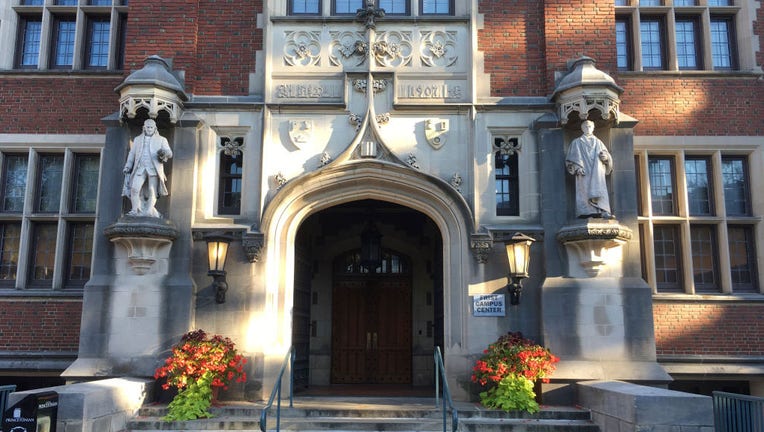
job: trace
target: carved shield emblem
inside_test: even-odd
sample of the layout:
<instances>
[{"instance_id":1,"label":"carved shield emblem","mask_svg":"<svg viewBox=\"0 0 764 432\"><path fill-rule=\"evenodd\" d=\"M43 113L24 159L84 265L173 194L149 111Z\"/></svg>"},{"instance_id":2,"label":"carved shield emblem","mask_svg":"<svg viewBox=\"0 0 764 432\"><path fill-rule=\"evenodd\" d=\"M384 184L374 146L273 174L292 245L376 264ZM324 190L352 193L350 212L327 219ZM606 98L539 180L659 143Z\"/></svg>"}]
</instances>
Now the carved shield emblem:
<instances>
[{"instance_id":1,"label":"carved shield emblem","mask_svg":"<svg viewBox=\"0 0 764 432\"><path fill-rule=\"evenodd\" d=\"M289 137L293 145L299 149L301 149L303 145L309 142L312 136L313 124L312 120L291 120L289 123Z\"/></svg>"},{"instance_id":2,"label":"carved shield emblem","mask_svg":"<svg viewBox=\"0 0 764 432\"><path fill-rule=\"evenodd\" d=\"M449 129L449 120L445 119L429 119L425 121L425 136L428 143L436 150L440 149L446 142Z\"/></svg>"}]
</instances>

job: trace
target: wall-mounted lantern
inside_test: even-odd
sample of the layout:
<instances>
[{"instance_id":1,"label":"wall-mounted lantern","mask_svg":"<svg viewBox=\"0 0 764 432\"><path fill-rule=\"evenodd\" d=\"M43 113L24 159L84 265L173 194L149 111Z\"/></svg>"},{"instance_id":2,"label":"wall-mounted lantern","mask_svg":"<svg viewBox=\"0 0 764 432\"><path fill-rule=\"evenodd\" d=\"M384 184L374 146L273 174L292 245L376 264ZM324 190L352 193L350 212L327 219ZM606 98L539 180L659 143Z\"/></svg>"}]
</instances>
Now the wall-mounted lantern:
<instances>
[{"instance_id":1,"label":"wall-mounted lantern","mask_svg":"<svg viewBox=\"0 0 764 432\"><path fill-rule=\"evenodd\" d=\"M505 244L508 261L509 272L507 289L510 295L510 304L515 305L519 304L522 288L521 280L529 276L528 272L530 257L530 246L535 241L533 238L518 232Z\"/></svg>"},{"instance_id":2,"label":"wall-mounted lantern","mask_svg":"<svg viewBox=\"0 0 764 432\"><path fill-rule=\"evenodd\" d=\"M219 232L215 232L204 235L207 243L208 259L208 275L213 277L213 281L212 285L215 291L216 302L220 304L225 303L225 295L228 288L226 277L225 265L230 242L233 240L233 236Z\"/></svg>"}]
</instances>

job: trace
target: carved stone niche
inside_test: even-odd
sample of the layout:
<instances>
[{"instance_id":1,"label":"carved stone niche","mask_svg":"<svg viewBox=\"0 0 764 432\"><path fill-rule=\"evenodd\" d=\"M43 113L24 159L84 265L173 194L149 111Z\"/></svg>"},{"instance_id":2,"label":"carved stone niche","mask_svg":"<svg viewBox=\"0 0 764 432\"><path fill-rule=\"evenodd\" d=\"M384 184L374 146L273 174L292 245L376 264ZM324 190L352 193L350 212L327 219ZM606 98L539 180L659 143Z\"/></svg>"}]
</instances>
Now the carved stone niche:
<instances>
[{"instance_id":1,"label":"carved stone niche","mask_svg":"<svg viewBox=\"0 0 764 432\"><path fill-rule=\"evenodd\" d=\"M169 61L158 56L150 56L145 60L143 68L132 73L114 90L120 94L120 120L135 119L139 110L147 110L149 118L156 119L162 111L168 116L171 123L175 124L182 116L183 102L188 100L183 85L171 70L171 66Z\"/></svg>"},{"instance_id":2,"label":"carved stone niche","mask_svg":"<svg viewBox=\"0 0 764 432\"><path fill-rule=\"evenodd\" d=\"M596 219L590 218L575 224L565 226L557 233L557 238L565 247L568 260L568 276L576 278L611 277L622 277L622 267L623 262L622 247L626 242L632 238L632 231L627 227L620 224L615 220Z\"/></svg>"},{"instance_id":3,"label":"carved stone niche","mask_svg":"<svg viewBox=\"0 0 764 432\"><path fill-rule=\"evenodd\" d=\"M588 119L589 111L598 110L603 120L612 121L617 124L619 120L620 110L620 96L624 90L616 84L615 80L606 73L596 68L594 59L585 56L570 62L568 71L559 81L553 93L552 98L557 105L560 122L564 125L568 122L571 113L577 113L580 120Z\"/></svg>"},{"instance_id":4,"label":"carved stone niche","mask_svg":"<svg viewBox=\"0 0 764 432\"><path fill-rule=\"evenodd\" d=\"M123 250L126 255L127 264L138 276L147 274L158 261L168 259L170 247L178 235L178 230L171 221L163 219L150 217L136 217L126 216L119 219L118 222L107 227L103 232L110 241ZM161 270L155 269L155 272L162 273L166 268ZM117 261L122 254L118 252Z\"/></svg>"}]
</instances>

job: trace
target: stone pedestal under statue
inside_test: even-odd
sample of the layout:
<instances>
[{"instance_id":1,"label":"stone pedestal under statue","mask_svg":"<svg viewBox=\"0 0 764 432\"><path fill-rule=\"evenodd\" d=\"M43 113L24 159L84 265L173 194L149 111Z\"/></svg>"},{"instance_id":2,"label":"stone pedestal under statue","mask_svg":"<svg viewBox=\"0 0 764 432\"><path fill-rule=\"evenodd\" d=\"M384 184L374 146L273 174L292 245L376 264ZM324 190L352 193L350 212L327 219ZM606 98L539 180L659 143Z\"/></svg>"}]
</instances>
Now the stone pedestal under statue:
<instances>
[{"instance_id":1,"label":"stone pedestal under statue","mask_svg":"<svg viewBox=\"0 0 764 432\"><path fill-rule=\"evenodd\" d=\"M614 219L607 220L597 218L583 220L563 227L556 236L566 252L568 268L566 277L546 278L542 288L543 306L544 340L553 353L562 358L553 376L558 383L560 401L566 401L572 389L559 381L597 379L634 381L655 384L667 382L671 379L656 361L652 309L652 290L641 278L624 277L621 268L623 260L623 246L632 236L631 230ZM545 403L555 403L555 390L545 392Z\"/></svg>"},{"instance_id":2,"label":"stone pedestal under statue","mask_svg":"<svg viewBox=\"0 0 764 432\"><path fill-rule=\"evenodd\" d=\"M106 356L113 362L139 376L153 375L154 361L137 361L155 355L165 347L160 339L163 317L161 312L164 298L168 294L163 288L163 281L169 272L169 261L171 245L179 233L171 221L152 217L134 217L126 216L107 228L104 233L114 245L115 277L112 287L110 303L110 321Z\"/></svg>"}]
</instances>

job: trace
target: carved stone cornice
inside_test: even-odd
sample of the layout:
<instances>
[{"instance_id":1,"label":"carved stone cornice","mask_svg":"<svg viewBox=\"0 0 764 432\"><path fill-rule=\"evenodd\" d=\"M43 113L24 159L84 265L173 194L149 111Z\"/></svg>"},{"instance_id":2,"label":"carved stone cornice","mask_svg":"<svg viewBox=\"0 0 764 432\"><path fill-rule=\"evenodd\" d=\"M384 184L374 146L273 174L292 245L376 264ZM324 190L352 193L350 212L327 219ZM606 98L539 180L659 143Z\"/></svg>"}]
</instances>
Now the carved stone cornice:
<instances>
[{"instance_id":1,"label":"carved stone cornice","mask_svg":"<svg viewBox=\"0 0 764 432\"><path fill-rule=\"evenodd\" d=\"M583 240L616 240L627 241L632 238L633 232L627 227L618 223L616 220L602 221L595 219L587 219L587 222L564 227L557 233L557 239L562 243Z\"/></svg>"},{"instance_id":2,"label":"carved stone cornice","mask_svg":"<svg viewBox=\"0 0 764 432\"><path fill-rule=\"evenodd\" d=\"M126 252L128 264L137 275L144 275L150 271L155 262L160 259L161 251L170 246L178 235L178 230L172 222L164 219L149 217L136 217L126 216L119 219L118 222L107 227L104 232L111 242L123 248Z\"/></svg>"}]
</instances>

